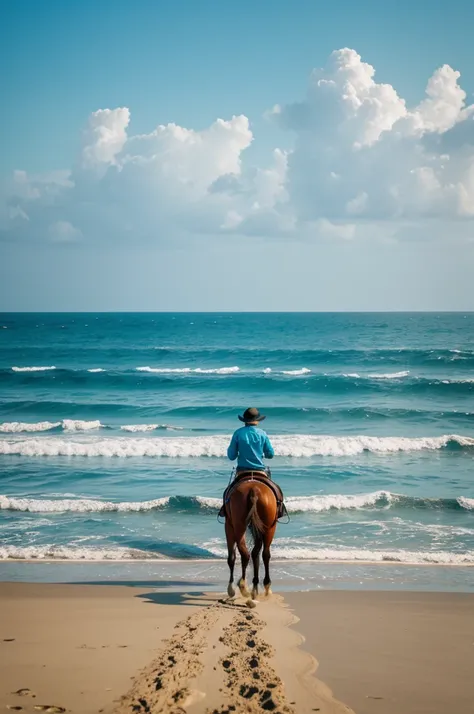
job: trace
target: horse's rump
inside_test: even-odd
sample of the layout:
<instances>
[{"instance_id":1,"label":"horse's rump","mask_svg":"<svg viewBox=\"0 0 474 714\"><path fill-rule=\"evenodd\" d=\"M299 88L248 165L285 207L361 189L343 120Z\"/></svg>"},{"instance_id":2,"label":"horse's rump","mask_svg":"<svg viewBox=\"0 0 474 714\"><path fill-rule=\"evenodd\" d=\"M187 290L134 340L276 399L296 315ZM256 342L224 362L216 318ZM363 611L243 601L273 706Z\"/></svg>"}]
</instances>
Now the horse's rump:
<instances>
[{"instance_id":1,"label":"horse's rump","mask_svg":"<svg viewBox=\"0 0 474 714\"><path fill-rule=\"evenodd\" d=\"M278 502L272 488L265 482L258 480L243 480L236 483L229 496L226 506L226 511L230 516L234 529L239 523L244 531L250 526L255 535L264 532L276 524L278 513Z\"/></svg>"}]
</instances>

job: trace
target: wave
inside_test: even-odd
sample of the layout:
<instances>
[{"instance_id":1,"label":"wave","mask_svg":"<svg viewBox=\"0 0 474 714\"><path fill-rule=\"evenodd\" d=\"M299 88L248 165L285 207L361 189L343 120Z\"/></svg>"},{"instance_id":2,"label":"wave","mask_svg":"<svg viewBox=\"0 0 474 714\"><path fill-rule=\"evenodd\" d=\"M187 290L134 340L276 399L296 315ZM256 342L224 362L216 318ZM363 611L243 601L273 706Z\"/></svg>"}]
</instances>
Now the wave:
<instances>
[{"instance_id":1,"label":"wave","mask_svg":"<svg viewBox=\"0 0 474 714\"><path fill-rule=\"evenodd\" d=\"M85 431L89 431L103 428L108 429L119 428L120 430L133 433L138 432L148 432L161 430L176 431L184 430L184 427L167 424L131 424L115 427L104 424L99 420L83 420L65 419L57 422L47 421L35 422L31 423L27 422L6 422L0 423L0 433L30 433L52 431L76 432Z\"/></svg>"},{"instance_id":2,"label":"wave","mask_svg":"<svg viewBox=\"0 0 474 714\"><path fill-rule=\"evenodd\" d=\"M272 546L272 559L277 560L303 560L325 562L340 562L355 563L359 562L370 563L396 563L410 565L454 565L465 566L474 565L474 552L424 551L410 551L402 549L394 550L363 549L353 548L317 548L306 544L302 545L282 544L287 539L276 539ZM226 557L227 551L222 547L211 545L208 550L216 557L221 558Z\"/></svg>"},{"instance_id":3,"label":"wave","mask_svg":"<svg viewBox=\"0 0 474 714\"><path fill-rule=\"evenodd\" d=\"M153 368L149 366L142 367L137 367L135 371L160 374L212 374L223 375L238 373L241 369L237 366L232 367L212 368L207 369L203 368Z\"/></svg>"},{"instance_id":4,"label":"wave","mask_svg":"<svg viewBox=\"0 0 474 714\"><path fill-rule=\"evenodd\" d=\"M240 394L247 389L258 390L263 393L295 394L295 389L327 394L384 393L424 394L446 396L465 395L474 390L474 378L468 374L431 376L413 374L407 370L392 372L380 372L368 373L360 372L324 373L305 367L294 369L277 369L270 367L245 368L236 366L212 368L196 367L158 367L144 366L127 369L77 369L55 368L54 373L45 368L18 368L22 373L14 372L10 369L0 369L0 378L4 383L11 379L25 386L38 384L38 380L46 380L50 389L62 390L69 385L86 386L92 389L102 389L107 386L117 390L129 389L135 392L175 390L180 384L180 380L186 380L186 389L203 390L203 381L216 377L223 378L212 385L213 389Z\"/></svg>"},{"instance_id":5,"label":"wave","mask_svg":"<svg viewBox=\"0 0 474 714\"><path fill-rule=\"evenodd\" d=\"M141 438L126 437L108 438L91 437L87 440L65 440L58 437L27 438L10 440L4 439L0 441L0 454L30 456L137 457L225 457L230 436L214 435L212 436ZM352 456L366 452L382 454L451 448L469 449L474 447L474 437L455 435L446 435L434 437L394 437L301 435L285 435L272 437L276 456L306 458L317 456Z\"/></svg>"},{"instance_id":6,"label":"wave","mask_svg":"<svg viewBox=\"0 0 474 714\"><path fill-rule=\"evenodd\" d=\"M40 366L22 367L14 366L11 368L13 372L38 372L51 371L57 368L54 366Z\"/></svg>"},{"instance_id":7,"label":"wave","mask_svg":"<svg viewBox=\"0 0 474 714\"><path fill-rule=\"evenodd\" d=\"M81 420L66 419L61 421L55 422L45 421L33 423L21 422L5 422L0 424L0 433L42 432L52 430L61 429L67 432L87 431L101 428L104 425L98 420L87 421Z\"/></svg>"},{"instance_id":8,"label":"wave","mask_svg":"<svg viewBox=\"0 0 474 714\"><path fill-rule=\"evenodd\" d=\"M170 425L168 424L133 424L129 425L124 425L120 427L121 430L134 433L139 432L148 432L158 430L162 430L179 431L184 430L184 427Z\"/></svg>"},{"instance_id":9,"label":"wave","mask_svg":"<svg viewBox=\"0 0 474 714\"><path fill-rule=\"evenodd\" d=\"M465 566L474 565L474 552L426 551L380 550L349 548L314 548L310 546L285 545L277 539L272 547L272 555L275 560L303 560L356 563L388 563L414 565L454 565ZM95 561L106 561L169 560L170 558L158 552L133 548L107 547L102 546L90 547L71 545L49 545L35 546L0 546L0 559L30 560ZM198 555L222 560L227 554L223 547L212 546L206 551L202 550ZM185 554L186 559L190 559L189 554Z\"/></svg>"},{"instance_id":10,"label":"wave","mask_svg":"<svg viewBox=\"0 0 474 714\"><path fill-rule=\"evenodd\" d=\"M410 372L407 370L405 371L401 371L392 373L372 374L367 375L367 378L372 379L401 379L405 377L409 376Z\"/></svg>"},{"instance_id":11,"label":"wave","mask_svg":"<svg viewBox=\"0 0 474 714\"><path fill-rule=\"evenodd\" d=\"M0 510L36 513L53 513L76 512L80 513L125 512L144 513L157 510L186 511L218 511L222 503L220 498L205 496L187 496L173 495L146 501L128 502L115 502L84 498L68 498L46 499L22 498L0 495ZM396 508L409 509L426 509L474 511L474 499L465 497L449 498L415 497L382 490L363 494L330 494L287 497L285 501L288 511L293 514L302 513L321 513L336 510L355 510Z\"/></svg>"},{"instance_id":12,"label":"wave","mask_svg":"<svg viewBox=\"0 0 474 714\"><path fill-rule=\"evenodd\" d=\"M0 547L0 560L12 559L17 560L58 560L75 561L79 560L88 561L146 560L150 559L157 560L165 560L166 557L158 553L128 548L112 547L95 547L50 545L34 546L17 546L8 545Z\"/></svg>"},{"instance_id":13,"label":"wave","mask_svg":"<svg viewBox=\"0 0 474 714\"><path fill-rule=\"evenodd\" d=\"M61 428L62 421L51 416L71 414L66 420L80 419L87 421L86 417L96 416L108 430L121 428L117 420L119 416L126 431L152 431L152 425L158 429L184 429L167 423L169 419L189 420L190 424L205 419L209 427L222 423L228 425L228 420L241 412L242 408L239 404L225 406L208 404L172 408L159 403L145 404L138 402L95 402L88 399L84 403L71 401L40 401L24 400L1 402L1 408L6 413L13 413L25 417L42 415L45 419L38 422L18 421L0 423L0 433L13 433L57 430ZM360 421L364 424L390 420L408 424L412 422L419 423L440 422L445 428L460 429L460 421L472 426L474 419L474 412L463 409L439 409L395 408L388 406L320 407L307 407L289 405L276 407L266 407L265 412L270 419L283 419L294 426L308 424L315 425L323 422L325 428L332 424L350 423L353 429ZM155 424L158 413L165 423ZM146 419L153 420L152 424L142 423ZM454 426L448 427L451 422ZM129 429L124 426L134 427Z\"/></svg>"}]
</instances>

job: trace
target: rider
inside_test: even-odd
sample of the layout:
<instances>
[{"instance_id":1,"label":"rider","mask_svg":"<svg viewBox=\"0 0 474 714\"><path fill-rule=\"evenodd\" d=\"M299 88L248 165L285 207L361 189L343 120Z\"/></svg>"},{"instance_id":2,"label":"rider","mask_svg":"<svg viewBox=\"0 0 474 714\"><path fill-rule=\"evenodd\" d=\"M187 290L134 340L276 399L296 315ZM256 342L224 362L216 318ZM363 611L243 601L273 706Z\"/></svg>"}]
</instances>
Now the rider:
<instances>
[{"instance_id":1,"label":"rider","mask_svg":"<svg viewBox=\"0 0 474 714\"><path fill-rule=\"evenodd\" d=\"M274 455L274 449L266 432L257 425L266 417L261 415L258 409L252 407L245 410L244 415L238 415L239 420L246 425L234 432L227 451L228 458L234 462L237 458L236 479L240 474L256 472L271 479L271 473L269 468L264 465L263 458L272 459ZM279 495L278 501L282 504L283 496L280 488L272 482ZM226 490L224 494L224 504L219 515L225 515Z\"/></svg>"},{"instance_id":2,"label":"rider","mask_svg":"<svg viewBox=\"0 0 474 714\"><path fill-rule=\"evenodd\" d=\"M234 432L227 451L228 458L232 461L237 460L236 476L245 471L254 471L263 472L270 475L269 469L266 468L263 462L263 458L272 459L274 455L274 451L268 436L264 430L258 427L259 422L263 421L265 417L259 413L258 409L254 408L247 408L242 416L237 416L245 425Z\"/></svg>"}]
</instances>

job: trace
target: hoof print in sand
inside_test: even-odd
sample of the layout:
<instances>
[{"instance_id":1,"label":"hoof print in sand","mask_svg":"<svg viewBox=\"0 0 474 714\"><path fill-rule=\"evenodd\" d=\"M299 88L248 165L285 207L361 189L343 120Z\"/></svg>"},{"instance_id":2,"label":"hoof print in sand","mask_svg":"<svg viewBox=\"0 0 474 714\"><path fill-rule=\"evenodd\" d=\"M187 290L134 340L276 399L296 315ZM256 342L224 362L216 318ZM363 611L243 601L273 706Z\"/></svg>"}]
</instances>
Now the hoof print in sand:
<instances>
[{"instance_id":1,"label":"hoof print in sand","mask_svg":"<svg viewBox=\"0 0 474 714\"><path fill-rule=\"evenodd\" d=\"M222 640L228 647L228 654L220 660L224 674L227 678L227 692L230 700L241 703L241 705L225 704L219 710L214 710L213 714L225 714L235 710L240 711L241 706L245 707L245 712L254 713L270 711L277 711L281 714L294 714L294 709L286 700L282 682L268 663L273 654L272 648L264 641L258 637L258 632L263 628L264 623L252 614L244 617L237 616L230 626L226 628Z\"/></svg>"},{"instance_id":2,"label":"hoof print in sand","mask_svg":"<svg viewBox=\"0 0 474 714\"><path fill-rule=\"evenodd\" d=\"M197 693L190 691L188 684L190 680L198 675L202 669L201 654L205 647L207 631L219 617L218 608L210 607L197 612L175 626L176 633L164 643L164 648L155 660L137 677L129 693L123 697L115 710L115 714L129 714L134 711L138 714L159 713L173 714L184 711L186 706L199 698Z\"/></svg>"},{"instance_id":3,"label":"hoof print in sand","mask_svg":"<svg viewBox=\"0 0 474 714\"><path fill-rule=\"evenodd\" d=\"M67 711L64 707L53 705L35 705L34 708L37 711L41 711L46 713L47 714L61 714Z\"/></svg>"},{"instance_id":4,"label":"hoof print in sand","mask_svg":"<svg viewBox=\"0 0 474 714\"><path fill-rule=\"evenodd\" d=\"M28 696L35 697L35 694L28 688L21 688L11 693L17 696Z\"/></svg>"}]
</instances>

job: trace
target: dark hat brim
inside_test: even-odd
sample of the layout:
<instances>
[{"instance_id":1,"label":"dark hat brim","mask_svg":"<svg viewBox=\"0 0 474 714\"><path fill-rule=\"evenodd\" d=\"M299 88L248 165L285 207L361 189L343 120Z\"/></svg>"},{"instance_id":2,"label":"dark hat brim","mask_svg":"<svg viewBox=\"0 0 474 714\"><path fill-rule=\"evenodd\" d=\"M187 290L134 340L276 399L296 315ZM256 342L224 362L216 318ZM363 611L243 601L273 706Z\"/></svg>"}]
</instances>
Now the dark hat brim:
<instances>
[{"instance_id":1,"label":"dark hat brim","mask_svg":"<svg viewBox=\"0 0 474 714\"><path fill-rule=\"evenodd\" d=\"M266 417L265 415L260 415L257 417L253 418L247 422L246 421L243 416L239 415L238 414L238 419L242 422L246 423L257 422L263 421Z\"/></svg>"}]
</instances>

